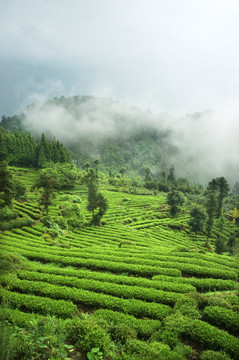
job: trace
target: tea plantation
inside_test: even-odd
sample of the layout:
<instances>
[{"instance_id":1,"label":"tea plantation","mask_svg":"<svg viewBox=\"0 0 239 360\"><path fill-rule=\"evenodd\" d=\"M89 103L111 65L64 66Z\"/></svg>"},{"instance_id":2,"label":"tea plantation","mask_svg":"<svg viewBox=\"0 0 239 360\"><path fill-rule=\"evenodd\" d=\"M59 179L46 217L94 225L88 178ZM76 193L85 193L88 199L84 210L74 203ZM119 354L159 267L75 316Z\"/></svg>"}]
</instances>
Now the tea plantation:
<instances>
[{"instance_id":1,"label":"tea plantation","mask_svg":"<svg viewBox=\"0 0 239 360\"><path fill-rule=\"evenodd\" d=\"M200 359L204 360L215 359L239 359L239 313L238 282L239 265L238 258L227 253L219 255L214 252L214 243L219 229L216 224L213 229L210 248L205 247L206 237L203 233L196 236L189 231L189 213L187 205L177 217L170 217L164 193L125 193L121 189L102 185L102 192L108 202L108 210L103 217L101 226L84 226L71 230L53 226L48 230L41 221L42 211L38 204L38 192L30 191L36 177L36 171L27 169L15 169L16 173L27 186L26 201L14 201L13 207L23 219L28 219L29 223L0 233L1 252L9 258L12 268L1 276L0 287L2 331L1 346L9 347L8 341L13 327L18 334L11 349L11 354L17 353L14 345L38 343L35 358L22 355L21 359L87 359L103 359L126 360L143 359L166 360ZM76 197L81 198L80 209L85 225L91 214L86 210L88 190L81 185L72 190L59 191L50 208L49 215L58 214L62 201L73 202ZM228 220L222 231L225 238L238 231L238 227ZM51 354L40 357L37 353L51 341L52 345Z\"/></svg>"}]
</instances>

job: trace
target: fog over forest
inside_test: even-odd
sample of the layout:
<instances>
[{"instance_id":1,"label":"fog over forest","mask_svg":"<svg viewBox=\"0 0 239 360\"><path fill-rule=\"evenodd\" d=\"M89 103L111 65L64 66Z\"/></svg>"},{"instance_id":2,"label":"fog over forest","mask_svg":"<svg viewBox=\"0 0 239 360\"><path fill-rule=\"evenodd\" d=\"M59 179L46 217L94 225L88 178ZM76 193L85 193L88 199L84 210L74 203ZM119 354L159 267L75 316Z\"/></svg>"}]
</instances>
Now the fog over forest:
<instances>
[{"instance_id":1,"label":"fog over forest","mask_svg":"<svg viewBox=\"0 0 239 360\"><path fill-rule=\"evenodd\" d=\"M74 141L88 133L95 142L106 136L126 136L137 124L150 125L161 131L170 130L170 144L180 150L176 155L168 158L168 162L174 165L178 176L188 176L199 181L206 181L210 178L223 175L231 182L238 181L239 175L238 165L239 147L237 139L239 135L239 112L238 108L239 88L239 44L238 40L239 26L239 3L235 0L179 0L134 0L130 1L90 0L53 0L34 2L27 0L9 0L8 2L0 1L0 63L1 69L0 96L0 114L8 116L24 112L26 116L26 125L36 133L44 131L63 141ZM28 105L34 102L43 103L48 99L64 96L68 98L77 95L88 95L96 97L82 106L78 115L73 110L59 105L39 106L25 110ZM115 99L111 102L99 100L95 98Z\"/></svg>"},{"instance_id":2,"label":"fog over forest","mask_svg":"<svg viewBox=\"0 0 239 360\"><path fill-rule=\"evenodd\" d=\"M89 137L93 143L99 143L102 139L111 138L125 138L139 127L156 129L159 133L164 131L168 132L170 145L175 146L180 150L173 156L169 156L168 161L174 165L178 176L182 176L204 182L213 177L224 175L232 182L237 180L239 175L238 161L239 147L238 138L239 124L236 120L236 116L232 112L229 117L225 111L213 111L209 110L202 113L189 114L183 117L173 116L166 113L154 113L150 111L143 111L139 109L113 100L91 97L87 97L87 100L82 103L67 102L70 106L66 107L60 102L49 101L45 103L40 102L25 109L24 113L25 117L24 125L36 135L40 135L43 132L65 143L79 143L83 137Z\"/></svg>"}]
</instances>

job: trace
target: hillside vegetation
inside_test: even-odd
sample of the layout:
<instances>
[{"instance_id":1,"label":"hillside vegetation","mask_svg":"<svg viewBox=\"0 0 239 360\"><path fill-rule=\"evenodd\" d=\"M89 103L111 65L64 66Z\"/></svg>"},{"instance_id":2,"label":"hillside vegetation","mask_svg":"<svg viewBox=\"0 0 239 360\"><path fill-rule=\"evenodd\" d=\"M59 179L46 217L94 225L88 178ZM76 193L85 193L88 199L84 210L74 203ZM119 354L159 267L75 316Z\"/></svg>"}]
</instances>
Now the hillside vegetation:
<instances>
[{"instance_id":1,"label":"hillside vegetation","mask_svg":"<svg viewBox=\"0 0 239 360\"><path fill-rule=\"evenodd\" d=\"M30 106L20 115L2 118L0 129L0 268L1 330L0 359L137 360L235 360L239 358L238 241L239 236L238 183L233 186L222 174L201 185L197 176L187 178L188 173L193 173L196 167L195 158L189 154L183 159L180 147L176 146L174 131L166 125L171 121L170 115L160 114L160 124L155 115L105 99L84 96L56 98ZM195 115L195 120L200 122L200 115ZM188 162L186 167L182 166L184 161ZM232 171L231 179L236 179Z\"/></svg>"},{"instance_id":2,"label":"hillside vegetation","mask_svg":"<svg viewBox=\"0 0 239 360\"><path fill-rule=\"evenodd\" d=\"M154 175L159 175L163 169L168 170L175 160L175 156L180 153L172 138L167 122L171 116L162 113L159 118L149 111L144 111L107 99L88 96L76 96L67 98L63 97L51 99L43 103L35 103L31 105L21 114L10 117L2 116L1 126L12 133L22 131L30 132L39 143L43 132L49 140L54 140L55 137L64 144L76 164L81 168L86 161L93 162L96 157L101 161L101 170L107 173L110 171L116 175L122 166L126 167L127 172L137 175L144 175L145 168L149 167Z\"/></svg>"},{"instance_id":3,"label":"hillside vegetation","mask_svg":"<svg viewBox=\"0 0 239 360\"><path fill-rule=\"evenodd\" d=\"M72 164L55 164L41 170L26 168L8 167L1 162L2 178L6 179L8 185L1 194L1 286L0 290L1 306L1 359L113 359L117 360L148 359L182 360L187 359L239 359L239 345L238 254L238 215L235 198L231 198L224 178L213 179L206 191L202 187L194 188L180 195L183 201L173 214L168 195L177 190L176 179L166 179L169 193L160 191L152 186L152 180L139 181L131 180L122 172L119 178L108 177L99 171L100 166L96 160L93 169L87 164L84 171L78 169ZM203 205L208 210L207 202L214 197L218 199L214 206L212 224L208 222L198 230L193 227L191 209ZM25 188L17 197L16 186L11 188L13 179ZM220 195L222 204L220 209Z\"/></svg>"}]
</instances>

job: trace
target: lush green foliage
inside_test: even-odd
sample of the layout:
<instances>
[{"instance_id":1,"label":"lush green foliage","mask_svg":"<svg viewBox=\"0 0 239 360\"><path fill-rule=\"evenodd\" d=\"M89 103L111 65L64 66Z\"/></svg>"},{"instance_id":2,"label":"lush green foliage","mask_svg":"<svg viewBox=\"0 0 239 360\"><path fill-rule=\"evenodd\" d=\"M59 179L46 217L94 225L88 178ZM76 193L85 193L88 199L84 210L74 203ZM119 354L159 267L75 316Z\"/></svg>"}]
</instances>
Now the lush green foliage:
<instances>
[{"instance_id":1,"label":"lush green foliage","mask_svg":"<svg viewBox=\"0 0 239 360\"><path fill-rule=\"evenodd\" d=\"M27 329L16 326L18 325L10 326L9 322L2 323L2 336L1 359L17 360L20 359L46 359L44 360L53 359L66 359L69 352L73 347L66 344L66 333L64 324L60 321L53 317L49 317L43 318L32 318L27 325Z\"/></svg>"},{"instance_id":2,"label":"lush green foliage","mask_svg":"<svg viewBox=\"0 0 239 360\"><path fill-rule=\"evenodd\" d=\"M24 132L15 132L13 135L1 126L5 124L1 122L0 131L0 156L1 160L7 161L10 165L19 166L37 167L40 168L44 167L47 162L51 161L55 163L59 162L62 163L69 162L70 157L64 146L56 140L51 141L47 140L44 134L42 134L41 139L37 145L35 138L28 133Z\"/></svg>"},{"instance_id":3,"label":"lush green foliage","mask_svg":"<svg viewBox=\"0 0 239 360\"><path fill-rule=\"evenodd\" d=\"M180 209L184 202L184 198L182 194L182 193L178 192L180 191L173 190L172 191L168 193L167 198L167 203L169 204L170 208L170 213L173 217L174 216L180 212Z\"/></svg>"},{"instance_id":4,"label":"lush green foliage","mask_svg":"<svg viewBox=\"0 0 239 360\"><path fill-rule=\"evenodd\" d=\"M203 208L195 207L190 211L190 217L189 225L191 229L191 231L195 233L197 236L198 232L202 232L204 229L205 222L206 218L207 217L204 209Z\"/></svg>"},{"instance_id":5,"label":"lush green foliage","mask_svg":"<svg viewBox=\"0 0 239 360\"><path fill-rule=\"evenodd\" d=\"M200 196L186 195L181 214L171 218L166 202L166 195L162 193L156 194L137 186L135 192L130 192L122 183L127 181L127 171L118 180L121 184L108 186L108 179L98 170L99 164L97 160L92 173L96 179L96 196L99 187L108 204L108 210L102 215L101 226L89 226L93 215L88 206L88 188L78 181L91 174L90 165L85 164L85 171L78 172L72 164L57 165L41 170L41 174L50 174L54 184L55 199L48 207L48 227L44 226L38 200L45 187L39 187L39 191L29 191L37 180L36 170L13 169L15 174L20 174L27 188L24 202L12 201L12 208L4 208L5 219L11 221L28 219L32 225L3 231L0 236L2 270L0 295L2 306L0 313L1 320L9 322L2 342L13 337L26 355L42 358L52 350L52 358L64 359L67 355L77 360L81 358L100 358L112 360L156 359L177 360L208 358L213 355L217 359L238 359L238 298L236 292L239 266L235 256L228 252L229 247L237 248L237 224L227 219L215 220L211 230L211 249L204 247L208 233L200 230L197 237L193 236L189 225L191 209L200 202L201 206L206 202ZM40 334L46 314L57 317L55 324L61 324L65 336L57 337L53 325L51 334L38 337L29 326L32 321L36 323ZM222 256L215 253L215 242L218 236L222 237L227 246ZM164 179L174 186L176 180L165 175ZM70 356L65 341L73 346ZM35 344L26 349L26 338L31 345L33 338ZM197 351L185 344L194 342ZM27 337L21 336L23 328ZM91 195L94 204L95 195ZM216 214L214 210L213 221Z\"/></svg>"}]
</instances>

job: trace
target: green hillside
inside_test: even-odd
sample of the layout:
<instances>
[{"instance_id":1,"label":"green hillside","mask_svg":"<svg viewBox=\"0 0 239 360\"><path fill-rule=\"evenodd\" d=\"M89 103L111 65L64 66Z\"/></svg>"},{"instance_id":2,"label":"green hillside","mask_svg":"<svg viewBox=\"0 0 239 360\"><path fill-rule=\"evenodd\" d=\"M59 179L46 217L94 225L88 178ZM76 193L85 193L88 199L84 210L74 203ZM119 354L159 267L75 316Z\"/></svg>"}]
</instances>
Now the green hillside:
<instances>
[{"instance_id":1,"label":"green hillside","mask_svg":"<svg viewBox=\"0 0 239 360\"><path fill-rule=\"evenodd\" d=\"M0 289L2 329L1 343L11 352L14 359L14 351L19 357L20 345L24 353L35 354L35 359L126 359L179 359L239 359L238 277L239 269L238 257L230 255L226 247L221 255L215 253L215 243L219 234L226 242L231 235L238 234L238 225L232 223L232 217L225 218L223 227L215 220L210 239L210 246L206 247L207 237L204 230L196 236L189 228L190 209L196 198L185 194L185 203L179 214L171 217L166 194L137 186L131 193L128 186L110 185L103 174L99 174L100 191L107 200L108 209L101 219L101 226L89 226L91 214L87 209L88 198L86 185L79 182L72 188L58 190L49 208L49 222L47 226L42 223L43 208L38 203L41 191L32 188L38 176L36 169L12 168L16 177L25 184L27 191L23 198L13 201L13 211L17 212L19 218L29 219L31 225L22 225L0 233L2 257L2 272ZM61 215L66 203L69 207L78 204L81 226L74 227L58 225L68 216L66 212ZM9 344L12 328L11 324L15 326L15 342Z\"/></svg>"},{"instance_id":2,"label":"green hillside","mask_svg":"<svg viewBox=\"0 0 239 360\"><path fill-rule=\"evenodd\" d=\"M158 127L157 123L161 118L165 121L169 115L162 114L159 119L149 112L121 104L113 100L88 96L77 96L69 98L64 97L51 99L42 104L32 104L21 114L10 117L3 116L0 124L5 130L9 130L13 133L20 130L29 131L35 138L38 143L43 132L49 140L56 138L65 145L75 163L81 168L86 161L93 162L96 157L101 161L101 170L107 173L110 171L116 174L122 166L126 167L127 172L134 174L144 174L145 168L150 167L153 174L159 175L163 169L168 170L172 163L173 156L179 151L171 139L171 133L167 127Z\"/></svg>"}]
</instances>

